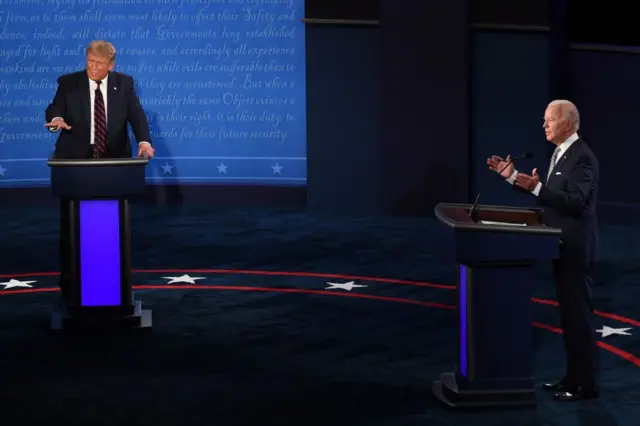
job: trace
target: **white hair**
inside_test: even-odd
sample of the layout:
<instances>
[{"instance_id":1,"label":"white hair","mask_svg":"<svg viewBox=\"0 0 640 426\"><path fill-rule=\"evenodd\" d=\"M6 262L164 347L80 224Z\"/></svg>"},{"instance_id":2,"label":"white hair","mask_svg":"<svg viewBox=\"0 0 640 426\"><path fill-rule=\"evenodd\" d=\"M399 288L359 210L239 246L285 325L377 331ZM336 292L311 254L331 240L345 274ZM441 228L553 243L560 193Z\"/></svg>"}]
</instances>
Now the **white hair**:
<instances>
[{"instance_id":1,"label":"white hair","mask_svg":"<svg viewBox=\"0 0 640 426\"><path fill-rule=\"evenodd\" d=\"M574 131L578 131L580 126L580 117L579 112L575 104L568 100L562 99L558 99L549 103L549 106L559 106L563 119L567 120L573 125Z\"/></svg>"}]
</instances>

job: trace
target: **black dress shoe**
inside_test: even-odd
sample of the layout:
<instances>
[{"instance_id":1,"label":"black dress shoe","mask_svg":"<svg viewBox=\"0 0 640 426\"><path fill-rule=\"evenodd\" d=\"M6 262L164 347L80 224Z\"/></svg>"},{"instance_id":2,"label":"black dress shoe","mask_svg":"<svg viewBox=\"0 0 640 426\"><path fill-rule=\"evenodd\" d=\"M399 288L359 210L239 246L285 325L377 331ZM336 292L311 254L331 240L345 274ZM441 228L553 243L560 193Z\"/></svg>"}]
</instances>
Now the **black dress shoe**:
<instances>
[{"instance_id":1,"label":"black dress shoe","mask_svg":"<svg viewBox=\"0 0 640 426\"><path fill-rule=\"evenodd\" d=\"M565 381L564 379L560 381L555 383L546 383L541 386L542 389L548 391L553 391L558 392L562 390L565 386Z\"/></svg>"},{"instance_id":2,"label":"black dress shoe","mask_svg":"<svg viewBox=\"0 0 640 426\"><path fill-rule=\"evenodd\" d=\"M577 386L575 387L565 387L554 394L554 399L561 401L574 401L584 399L599 398L599 390L595 387L591 387Z\"/></svg>"}]
</instances>

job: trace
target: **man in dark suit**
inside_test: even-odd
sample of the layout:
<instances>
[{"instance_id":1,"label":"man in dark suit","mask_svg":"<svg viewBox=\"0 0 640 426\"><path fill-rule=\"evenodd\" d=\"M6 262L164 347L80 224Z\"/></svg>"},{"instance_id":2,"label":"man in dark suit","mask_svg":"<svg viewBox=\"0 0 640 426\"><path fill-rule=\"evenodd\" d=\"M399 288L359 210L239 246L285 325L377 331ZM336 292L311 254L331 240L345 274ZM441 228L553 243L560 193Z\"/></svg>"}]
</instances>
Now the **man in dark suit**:
<instances>
[{"instance_id":1,"label":"man in dark suit","mask_svg":"<svg viewBox=\"0 0 640 426\"><path fill-rule=\"evenodd\" d=\"M88 46L86 70L64 75L58 78L58 88L52 102L45 111L46 127L51 131L62 131L55 145L55 158L75 159L84 158L122 158L131 157L131 147L127 127L129 123L139 144L138 155L152 157L154 153L151 140L147 118L136 94L132 77L112 70L115 64L116 51L111 43L104 41L94 41Z\"/></svg>"},{"instance_id":2,"label":"man in dark suit","mask_svg":"<svg viewBox=\"0 0 640 426\"><path fill-rule=\"evenodd\" d=\"M61 132L56 142L54 156L61 159L118 158L131 158L131 145L126 124L130 124L138 143L138 156L147 156L151 159L154 155L147 118L136 94L132 77L112 70L115 64L116 50L111 43L99 40L91 42L87 49L87 61L85 70L58 77L58 87L52 102L45 111L46 127L52 132ZM63 204L61 217L60 244L61 271L60 286L64 300L67 292L64 276L69 267L64 260L68 248L64 236L69 233L68 214Z\"/></svg>"},{"instance_id":3,"label":"man in dark suit","mask_svg":"<svg viewBox=\"0 0 640 426\"><path fill-rule=\"evenodd\" d=\"M579 113L574 104L566 100L555 100L548 105L544 118L544 128L547 140L556 146L547 174L541 178L535 168L529 176L516 170L508 155L506 159L494 155L486 161L490 170L498 172L517 189L536 197L537 204L543 207L543 223L548 226L560 228L562 244L559 258L553 261L553 271L560 312L566 356L566 376L557 383L544 384L542 389L554 391L556 399L564 401L598 397L597 376L598 358L591 295L591 290L598 247L598 236L596 206L599 172L598 161L588 145L577 134L580 124Z\"/></svg>"}]
</instances>

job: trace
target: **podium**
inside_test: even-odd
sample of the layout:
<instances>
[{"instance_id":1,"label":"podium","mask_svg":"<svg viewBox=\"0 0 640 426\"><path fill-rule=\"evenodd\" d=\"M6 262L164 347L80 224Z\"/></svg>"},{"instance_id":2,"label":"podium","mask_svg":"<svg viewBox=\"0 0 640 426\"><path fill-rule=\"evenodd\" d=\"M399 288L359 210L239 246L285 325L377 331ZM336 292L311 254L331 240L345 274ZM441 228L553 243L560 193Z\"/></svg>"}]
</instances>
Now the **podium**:
<instances>
[{"instance_id":1,"label":"podium","mask_svg":"<svg viewBox=\"0 0 640 426\"><path fill-rule=\"evenodd\" d=\"M142 310L142 301L134 301L132 289L131 235L129 198L146 192L145 170L148 158L98 159L52 159L48 161L51 172L51 187L53 194L61 199L61 242L65 248L60 254L64 266L62 272L66 287L65 296L60 311L54 312L51 318L51 328L55 330L92 331L115 331L151 328L151 310Z\"/></svg>"},{"instance_id":2,"label":"podium","mask_svg":"<svg viewBox=\"0 0 640 426\"><path fill-rule=\"evenodd\" d=\"M533 366L532 305L532 268L536 263L550 261L559 256L561 230L542 225L542 209L439 203L435 208L435 215L449 230L444 256L457 265L457 314L458 330L457 341L458 351L455 371L444 373L433 383L432 390L435 396L448 407L461 409L482 407L531 406L536 405Z\"/></svg>"}]
</instances>

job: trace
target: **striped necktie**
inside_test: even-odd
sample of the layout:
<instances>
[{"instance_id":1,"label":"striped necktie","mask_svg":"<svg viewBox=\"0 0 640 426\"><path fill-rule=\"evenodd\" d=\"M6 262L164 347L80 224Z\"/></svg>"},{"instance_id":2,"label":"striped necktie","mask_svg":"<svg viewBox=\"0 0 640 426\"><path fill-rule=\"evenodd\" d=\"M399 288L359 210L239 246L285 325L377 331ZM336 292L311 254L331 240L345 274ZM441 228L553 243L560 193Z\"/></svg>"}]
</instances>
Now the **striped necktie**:
<instances>
[{"instance_id":1,"label":"striped necktie","mask_svg":"<svg viewBox=\"0 0 640 426\"><path fill-rule=\"evenodd\" d=\"M557 147L554 152L551 159L549 168L547 176L547 182L552 172L552 171L556 164L558 159L558 157L561 151L560 147Z\"/></svg>"},{"instance_id":2,"label":"striped necktie","mask_svg":"<svg viewBox=\"0 0 640 426\"><path fill-rule=\"evenodd\" d=\"M94 108L94 144L93 157L98 158L103 157L107 150L107 141L106 122L105 107L102 93L100 89L101 81L96 81L97 87L95 91Z\"/></svg>"}]
</instances>

